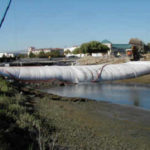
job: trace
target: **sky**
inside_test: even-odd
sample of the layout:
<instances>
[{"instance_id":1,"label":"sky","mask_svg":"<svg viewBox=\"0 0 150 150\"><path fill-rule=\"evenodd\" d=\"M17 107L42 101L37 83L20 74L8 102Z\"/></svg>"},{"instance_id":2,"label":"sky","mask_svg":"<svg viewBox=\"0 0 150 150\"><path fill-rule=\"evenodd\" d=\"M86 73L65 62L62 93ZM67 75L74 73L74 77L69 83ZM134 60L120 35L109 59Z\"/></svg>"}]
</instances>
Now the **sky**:
<instances>
[{"instance_id":1,"label":"sky","mask_svg":"<svg viewBox=\"0 0 150 150\"><path fill-rule=\"evenodd\" d=\"M19 50L24 50L31 46L34 46L38 48L51 48L49 47L60 48L69 47L82 44L82 43L94 40L101 41L105 39L109 40L113 43L128 43L130 38L139 38L146 43L150 42L150 12L149 8L150 4L150 0L85 0L12 0L12 4L8 13L5 21L0 31L0 52L14 51ZM0 19L1 19L9 0L0 0Z\"/></svg>"}]
</instances>

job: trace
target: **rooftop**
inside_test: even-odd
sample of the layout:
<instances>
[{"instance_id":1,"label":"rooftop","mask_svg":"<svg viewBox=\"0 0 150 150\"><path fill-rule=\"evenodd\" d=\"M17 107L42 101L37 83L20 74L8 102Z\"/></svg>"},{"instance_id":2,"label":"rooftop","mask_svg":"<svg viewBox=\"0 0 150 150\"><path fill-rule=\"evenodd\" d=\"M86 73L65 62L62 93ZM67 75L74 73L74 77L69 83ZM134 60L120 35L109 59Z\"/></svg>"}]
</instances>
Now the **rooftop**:
<instances>
[{"instance_id":1,"label":"rooftop","mask_svg":"<svg viewBox=\"0 0 150 150\"><path fill-rule=\"evenodd\" d=\"M130 44L112 44L112 48L123 49L129 49L133 46Z\"/></svg>"},{"instance_id":2,"label":"rooftop","mask_svg":"<svg viewBox=\"0 0 150 150\"><path fill-rule=\"evenodd\" d=\"M105 43L113 44L111 42L105 39L106 40L104 40L100 43L107 44Z\"/></svg>"}]
</instances>

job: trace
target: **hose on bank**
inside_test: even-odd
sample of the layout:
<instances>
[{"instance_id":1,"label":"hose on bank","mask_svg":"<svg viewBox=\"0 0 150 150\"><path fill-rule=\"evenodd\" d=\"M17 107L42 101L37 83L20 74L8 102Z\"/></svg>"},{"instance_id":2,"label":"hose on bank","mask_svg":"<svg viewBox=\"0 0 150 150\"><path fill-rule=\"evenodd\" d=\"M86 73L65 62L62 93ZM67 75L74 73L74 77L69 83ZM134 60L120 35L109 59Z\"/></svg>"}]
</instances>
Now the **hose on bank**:
<instances>
[{"instance_id":1,"label":"hose on bank","mask_svg":"<svg viewBox=\"0 0 150 150\"><path fill-rule=\"evenodd\" d=\"M105 67L109 65L107 64L106 64L102 66L103 67L99 69L101 69L99 73L98 72L97 77L94 81L93 79L92 82L97 82L101 76L102 73Z\"/></svg>"}]
</instances>

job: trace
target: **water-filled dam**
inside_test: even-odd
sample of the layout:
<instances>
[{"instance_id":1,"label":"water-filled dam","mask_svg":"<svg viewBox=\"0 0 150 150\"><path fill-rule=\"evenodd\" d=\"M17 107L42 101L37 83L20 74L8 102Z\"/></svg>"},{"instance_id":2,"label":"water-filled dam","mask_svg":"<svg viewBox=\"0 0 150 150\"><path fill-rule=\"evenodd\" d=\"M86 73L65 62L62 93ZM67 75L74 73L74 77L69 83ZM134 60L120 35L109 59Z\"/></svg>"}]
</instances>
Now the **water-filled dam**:
<instances>
[{"instance_id":1,"label":"water-filled dam","mask_svg":"<svg viewBox=\"0 0 150 150\"><path fill-rule=\"evenodd\" d=\"M49 81L55 79L62 81L74 83L85 82L93 82L119 80L133 78L144 75L149 74L150 74L150 61L141 61L137 62L131 62L119 64L106 64L96 65L76 66L43 66L23 67L0 67L0 75L7 77L11 79L20 80L27 81L25 80L32 81Z\"/></svg>"}]
</instances>

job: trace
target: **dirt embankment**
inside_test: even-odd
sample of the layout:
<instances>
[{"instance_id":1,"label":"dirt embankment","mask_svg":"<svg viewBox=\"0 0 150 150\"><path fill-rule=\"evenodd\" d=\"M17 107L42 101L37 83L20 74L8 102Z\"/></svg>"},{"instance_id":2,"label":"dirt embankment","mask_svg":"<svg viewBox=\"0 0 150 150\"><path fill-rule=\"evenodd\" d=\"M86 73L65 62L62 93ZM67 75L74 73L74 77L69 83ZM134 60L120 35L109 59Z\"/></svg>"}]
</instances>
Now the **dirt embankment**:
<instances>
[{"instance_id":1,"label":"dirt embankment","mask_svg":"<svg viewBox=\"0 0 150 150\"><path fill-rule=\"evenodd\" d=\"M98 57L86 56L88 57L84 57L78 60L77 63L80 65L88 65L101 64L105 64L106 63L111 64L124 63L129 61L131 60L127 57L123 58L118 58L110 56L111 57L104 57L106 56L102 57Z\"/></svg>"},{"instance_id":2,"label":"dirt embankment","mask_svg":"<svg viewBox=\"0 0 150 150\"><path fill-rule=\"evenodd\" d=\"M150 61L150 53L148 54L143 55L143 60L148 61Z\"/></svg>"},{"instance_id":3,"label":"dirt embankment","mask_svg":"<svg viewBox=\"0 0 150 150\"><path fill-rule=\"evenodd\" d=\"M132 84L145 85L150 85L150 75L147 75L139 77L135 78L127 79L122 80L112 81L114 83L118 83L123 84L121 83Z\"/></svg>"},{"instance_id":4,"label":"dirt embankment","mask_svg":"<svg viewBox=\"0 0 150 150\"><path fill-rule=\"evenodd\" d=\"M77 64L82 65L89 65L102 64L106 64L104 63L110 64L114 64L125 63L131 61L130 59L132 58L128 57L117 57L119 58L112 56L110 56L98 57L87 56L82 58L78 60L77 59ZM150 54L144 54L140 60L143 61L150 61Z\"/></svg>"}]
</instances>

